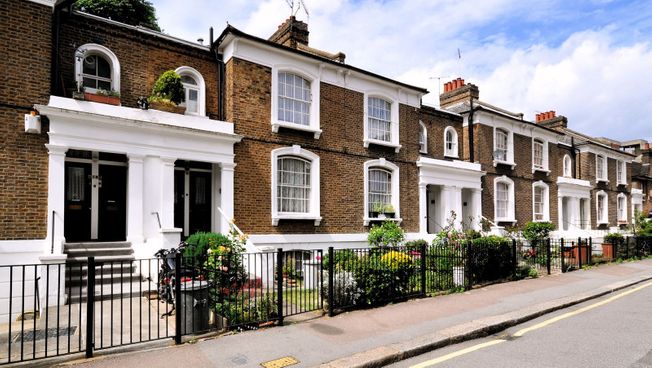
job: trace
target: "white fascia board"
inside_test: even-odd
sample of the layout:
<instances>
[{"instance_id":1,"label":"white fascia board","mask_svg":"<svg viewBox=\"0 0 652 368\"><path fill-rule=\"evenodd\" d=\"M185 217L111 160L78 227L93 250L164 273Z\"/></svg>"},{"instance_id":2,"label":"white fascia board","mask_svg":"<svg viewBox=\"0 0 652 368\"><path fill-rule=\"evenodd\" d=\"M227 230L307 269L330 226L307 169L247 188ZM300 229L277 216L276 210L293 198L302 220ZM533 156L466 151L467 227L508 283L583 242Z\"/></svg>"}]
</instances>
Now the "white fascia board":
<instances>
[{"instance_id":1,"label":"white fascia board","mask_svg":"<svg viewBox=\"0 0 652 368\"><path fill-rule=\"evenodd\" d=\"M560 133L556 133L532 124L532 123L525 121L521 122L507 117L499 116L480 110L474 112L474 124L479 124L508 130L515 134L531 138L540 138L547 141L551 144L557 144L561 141L564 134ZM465 122L469 119L465 118Z\"/></svg>"},{"instance_id":2,"label":"white fascia board","mask_svg":"<svg viewBox=\"0 0 652 368\"><path fill-rule=\"evenodd\" d=\"M579 147L579 153L590 153L597 154L616 160L622 160L629 164L636 158L624 152L621 154L615 151L590 144L586 144Z\"/></svg>"},{"instance_id":3,"label":"white fascia board","mask_svg":"<svg viewBox=\"0 0 652 368\"><path fill-rule=\"evenodd\" d=\"M345 64L339 66L307 57L287 50L283 50L247 39L229 35L223 41L221 47L223 51L223 59L226 64L233 57L272 68L281 65L293 65L319 76L319 81L362 93L372 90L382 92L402 104L419 108L421 99L424 94L410 89L406 87L349 69Z\"/></svg>"},{"instance_id":4,"label":"white fascia board","mask_svg":"<svg viewBox=\"0 0 652 368\"><path fill-rule=\"evenodd\" d=\"M56 0L27 0L27 1L42 5L50 7L54 7L55 5L58 1Z\"/></svg>"},{"instance_id":5,"label":"white fascia board","mask_svg":"<svg viewBox=\"0 0 652 368\"><path fill-rule=\"evenodd\" d=\"M563 177L557 177L557 191L558 197L565 197L586 198L591 199L591 191L593 188L589 181L585 180L576 179Z\"/></svg>"},{"instance_id":6,"label":"white fascia board","mask_svg":"<svg viewBox=\"0 0 652 368\"><path fill-rule=\"evenodd\" d=\"M146 110L78 100L54 96L51 96L48 105L35 105L35 107L41 114L50 115L70 115L76 113L92 120L119 121L138 124L149 123L162 127L166 126L220 134L228 136L237 137L234 133L234 128L232 123L210 119L205 117L172 113L151 109Z\"/></svg>"},{"instance_id":7,"label":"white fascia board","mask_svg":"<svg viewBox=\"0 0 652 368\"><path fill-rule=\"evenodd\" d=\"M419 167L419 185L439 185L461 187L482 190L481 179L486 173L480 170L481 165L462 161L448 161L421 157L417 162L417 167Z\"/></svg>"}]
</instances>

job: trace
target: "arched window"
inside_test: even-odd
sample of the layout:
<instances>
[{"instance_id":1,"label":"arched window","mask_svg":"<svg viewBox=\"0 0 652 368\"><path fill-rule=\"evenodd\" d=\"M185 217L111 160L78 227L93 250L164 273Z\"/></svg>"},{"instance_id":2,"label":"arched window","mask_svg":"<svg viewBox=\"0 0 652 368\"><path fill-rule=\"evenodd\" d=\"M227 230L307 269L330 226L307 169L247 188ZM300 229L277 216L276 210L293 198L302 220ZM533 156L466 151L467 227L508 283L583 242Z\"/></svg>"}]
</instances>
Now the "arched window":
<instances>
[{"instance_id":1,"label":"arched window","mask_svg":"<svg viewBox=\"0 0 652 368\"><path fill-rule=\"evenodd\" d=\"M382 158L381 159L368 161L364 163L364 176L365 186L364 190L365 198L364 204L365 212L365 219L364 224L368 225L370 220L378 219L381 214L390 217L400 218L399 203L399 167Z\"/></svg>"},{"instance_id":2,"label":"arched window","mask_svg":"<svg viewBox=\"0 0 652 368\"><path fill-rule=\"evenodd\" d=\"M444 155L448 157L458 157L458 145L457 132L453 127L449 126L445 130L444 134L444 138L445 146Z\"/></svg>"},{"instance_id":3,"label":"arched window","mask_svg":"<svg viewBox=\"0 0 652 368\"><path fill-rule=\"evenodd\" d=\"M541 181L533 183L533 221L549 221L549 192L548 185Z\"/></svg>"},{"instance_id":4,"label":"arched window","mask_svg":"<svg viewBox=\"0 0 652 368\"><path fill-rule=\"evenodd\" d=\"M515 211L514 188L514 182L506 176L502 176L494 179L494 222L515 222Z\"/></svg>"},{"instance_id":5,"label":"arched window","mask_svg":"<svg viewBox=\"0 0 652 368\"><path fill-rule=\"evenodd\" d=\"M565 154L563 160L563 176L566 177L572 177L572 161L569 155Z\"/></svg>"},{"instance_id":6,"label":"arched window","mask_svg":"<svg viewBox=\"0 0 652 368\"><path fill-rule=\"evenodd\" d=\"M311 86L308 80L298 75L287 72L279 72L278 77L278 119L282 121L306 126L310 125Z\"/></svg>"},{"instance_id":7,"label":"arched window","mask_svg":"<svg viewBox=\"0 0 652 368\"><path fill-rule=\"evenodd\" d=\"M419 151L422 153L427 153L427 130L425 124L421 121L419 121L420 130L419 131Z\"/></svg>"},{"instance_id":8,"label":"arched window","mask_svg":"<svg viewBox=\"0 0 652 368\"><path fill-rule=\"evenodd\" d=\"M181 78L182 83L184 87L184 99L180 105L186 107L186 114L204 116L206 115L205 106L205 83L201 74L193 68L187 66L183 66L176 69L176 72Z\"/></svg>"},{"instance_id":9,"label":"arched window","mask_svg":"<svg viewBox=\"0 0 652 368\"><path fill-rule=\"evenodd\" d=\"M319 177L320 161L318 156L311 152L303 149L299 145L272 150L272 222L274 226L278 225L278 221L282 219L295 220L314 220L317 227L321 221L320 212L320 193Z\"/></svg>"},{"instance_id":10,"label":"arched window","mask_svg":"<svg viewBox=\"0 0 652 368\"><path fill-rule=\"evenodd\" d=\"M93 93L99 90L103 90L120 92L120 65L116 56L112 51L105 47L97 44L86 44L79 47L75 53L75 79L79 85L84 87L85 91Z\"/></svg>"}]
</instances>

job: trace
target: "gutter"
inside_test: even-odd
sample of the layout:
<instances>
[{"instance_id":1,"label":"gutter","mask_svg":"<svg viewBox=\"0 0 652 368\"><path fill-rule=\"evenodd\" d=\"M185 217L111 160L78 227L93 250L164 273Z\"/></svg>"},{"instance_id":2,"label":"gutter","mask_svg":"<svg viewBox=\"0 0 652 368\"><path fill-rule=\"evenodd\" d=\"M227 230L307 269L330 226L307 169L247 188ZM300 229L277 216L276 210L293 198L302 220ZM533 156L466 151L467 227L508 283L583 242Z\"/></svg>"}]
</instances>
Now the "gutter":
<instances>
[{"instance_id":1,"label":"gutter","mask_svg":"<svg viewBox=\"0 0 652 368\"><path fill-rule=\"evenodd\" d=\"M218 79L217 87L218 103L218 120L225 121L224 97L225 91L225 67L223 59L223 55L219 53L214 41L214 32L213 27L210 27L209 33L210 45L210 50L215 59L217 67Z\"/></svg>"}]
</instances>

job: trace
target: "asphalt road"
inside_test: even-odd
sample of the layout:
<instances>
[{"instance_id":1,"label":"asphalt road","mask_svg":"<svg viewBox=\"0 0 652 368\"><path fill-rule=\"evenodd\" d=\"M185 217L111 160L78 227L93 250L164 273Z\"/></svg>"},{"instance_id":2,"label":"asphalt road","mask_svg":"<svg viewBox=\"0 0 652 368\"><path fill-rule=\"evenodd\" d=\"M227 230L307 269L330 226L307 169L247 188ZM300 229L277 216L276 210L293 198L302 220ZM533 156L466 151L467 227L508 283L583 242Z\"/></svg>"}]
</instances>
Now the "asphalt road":
<instances>
[{"instance_id":1,"label":"asphalt road","mask_svg":"<svg viewBox=\"0 0 652 368\"><path fill-rule=\"evenodd\" d=\"M624 367L635 368L652 367L652 283L644 283L619 292L541 317L537 319L515 327L496 335L451 346L392 365L391 367L412 367L416 368L437 367L520 367L603 367L607 368Z\"/></svg>"}]
</instances>

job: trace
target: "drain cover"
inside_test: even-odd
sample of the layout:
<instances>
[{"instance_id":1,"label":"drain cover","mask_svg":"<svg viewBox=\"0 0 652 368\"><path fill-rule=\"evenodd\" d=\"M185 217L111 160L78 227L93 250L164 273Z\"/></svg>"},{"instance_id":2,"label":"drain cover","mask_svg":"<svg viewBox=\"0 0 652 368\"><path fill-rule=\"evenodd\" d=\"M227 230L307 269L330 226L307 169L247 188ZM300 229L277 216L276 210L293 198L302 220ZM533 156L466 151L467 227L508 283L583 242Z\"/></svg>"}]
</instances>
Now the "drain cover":
<instances>
[{"instance_id":1,"label":"drain cover","mask_svg":"<svg viewBox=\"0 0 652 368\"><path fill-rule=\"evenodd\" d=\"M32 330L19 332L15 334L12 340L14 342L22 341L27 342L38 340L43 340L46 336L46 329L37 329L36 331ZM47 337L56 339L58 331L58 336L61 337L70 335L74 335L77 328L76 326L67 327L57 328L55 327L47 329Z\"/></svg>"},{"instance_id":2,"label":"drain cover","mask_svg":"<svg viewBox=\"0 0 652 368\"><path fill-rule=\"evenodd\" d=\"M270 361L263 363L261 363L261 366L265 368L281 368L297 364L300 362L295 358L290 356L286 356L288 357L285 357Z\"/></svg>"}]
</instances>

